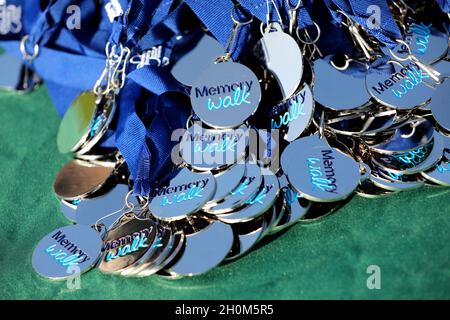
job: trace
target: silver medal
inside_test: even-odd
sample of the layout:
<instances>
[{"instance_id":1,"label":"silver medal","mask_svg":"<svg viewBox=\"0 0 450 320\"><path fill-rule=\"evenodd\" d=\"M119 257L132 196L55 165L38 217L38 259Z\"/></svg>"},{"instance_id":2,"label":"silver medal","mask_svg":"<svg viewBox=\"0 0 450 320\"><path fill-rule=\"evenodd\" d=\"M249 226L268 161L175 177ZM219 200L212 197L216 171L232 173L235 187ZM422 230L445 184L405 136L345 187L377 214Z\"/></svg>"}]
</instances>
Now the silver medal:
<instances>
[{"instance_id":1,"label":"silver medal","mask_svg":"<svg viewBox=\"0 0 450 320\"><path fill-rule=\"evenodd\" d=\"M388 47L382 47L383 52L386 54L402 58L406 58L410 52L422 62L426 64L431 64L438 61L447 55L448 49L448 38L447 34L441 32L434 28L431 23L416 22L410 21L407 25L407 29L405 35L405 42L409 45L410 50L403 44L399 44L392 50L394 54L391 53Z\"/></svg>"},{"instance_id":2,"label":"silver medal","mask_svg":"<svg viewBox=\"0 0 450 320\"><path fill-rule=\"evenodd\" d=\"M153 215L158 218L164 220L175 220L185 218L186 216L195 212L202 208L212 197L216 189L216 183L212 173L196 173L191 171L184 167L167 183L157 187L153 191L150 195L149 204L149 208Z\"/></svg>"},{"instance_id":3,"label":"silver medal","mask_svg":"<svg viewBox=\"0 0 450 320\"><path fill-rule=\"evenodd\" d=\"M311 206L311 202L307 200L302 198L300 194L292 189L285 175L278 178L280 185L280 189L283 194L285 209L283 216L280 220L278 224L272 227L269 233L271 234L274 233L279 232L295 224L307 213Z\"/></svg>"},{"instance_id":4,"label":"silver medal","mask_svg":"<svg viewBox=\"0 0 450 320\"><path fill-rule=\"evenodd\" d=\"M243 125L236 129L227 129L223 130L209 129L202 128L199 124L196 123L187 129L180 143L180 153L184 161L189 165L195 169L203 171L216 170L233 164L244 158L249 141L249 133L247 125Z\"/></svg>"},{"instance_id":5,"label":"silver medal","mask_svg":"<svg viewBox=\"0 0 450 320\"><path fill-rule=\"evenodd\" d=\"M369 146L372 151L379 153L383 153L387 154L392 153L404 153L425 145L429 143L433 138L434 131L433 126L428 120L422 118L418 119L413 119L412 121L408 122L396 129L395 134L391 138L384 142L376 145Z\"/></svg>"},{"instance_id":6,"label":"silver medal","mask_svg":"<svg viewBox=\"0 0 450 320\"><path fill-rule=\"evenodd\" d=\"M271 128L282 130L284 139L289 142L293 141L299 137L309 125L312 119L314 107L314 103L311 90L309 86L305 85L301 91L290 98L288 100L281 103L272 108L271 123Z\"/></svg>"},{"instance_id":7,"label":"silver medal","mask_svg":"<svg viewBox=\"0 0 450 320\"><path fill-rule=\"evenodd\" d=\"M78 160L72 160L61 169L55 179L54 186L54 191L59 198L66 200L75 200L87 197L87 196L91 195L103 187L113 178L114 166L109 166L97 165L89 162Z\"/></svg>"},{"instance_id":8,"label":"silver medal","mask_svg":"<svg viewBox=\"0 0 450 320\"><path fill-rule=\"evenodd\" d=\"M298 87L302 78L303 70L303 59L301 51L296 41L288 34L283 31L281 25L278 23L272 23L267 26L262 38L258 43L256 49L258 51L259 59L266 69L271 72L278 84L284 100L286 99L294 94Z\"/></svg>"},{"instance_id":9,"label":"silver medal","mask_svg":"<svg viewBox=\"0 0 450 320\"><path fill-rule=\"evenodd\" d=\"M98 268L101 272L109 274L119 273L128 268L132 267L134 263L154 252L156 248L154 245L156 238L161 235L161 229L153 220L145 218L138 218L136 217L124 222L121 222L108 231L103 244L102 251L103 253Z\"/></svg>"},{"instance_id":10,"label":"silver medal","mask_svg":"<svg viewBox=\"0 0 450 320\"><path fill-rule=\"evenodd\" d=\"M75 272L83 273L91 269L97 262L101 255L102 241L99 233L90 227L77 225L73 225L60 228L55 230L46 236L39 242L34 251L32 258L32 264L35 271L40 275L47 278L57 280L62 280L72 277Z\"/></svg>"},{"instance_id":11,"label":"silver medal","mask_svg":"<svg viewBox=\"0 0 450 320\"><path fill-rule=\"evenodd\" d=\"M214 128L234 128L239 126L257 110L261 97L261 89L258 80L252 71L244 65L233 62L222 62L213 64L203 72L195 82L191 90L190 96L193 109L195 113L200 119L203 122Z\"/></svg>"},{"instance_id":12,"label":"silver medal","mask_svg":"<svg viewBox=\"0 0 450 320\"><path fill-rule=\"evenodd\" d=\"M421 173L423 177L424 177L428 180L439 185L446 186L450 186L450 162L445 158L444 158L430 170Z\"/></svg>"},{"instance_id":13,"label":"silver medal","mask_svg":"<svg viewBox=\"0 0 450 320\"><path fill-rule=\"evenodd\" d=\"M342 200L348 197L357 187L361 179L360 166L353 158L329 146L325 140L315 136L314 138L297 140L290 144L286 149L288 154L294 155L282 162L283 170L287 176L293 188L309 200L320 202L332 202Z\"/></svg>"},{"instance_id":14,"label":"silver medal","mask_svg":"<svg viewBox=\"0 0 450 320\"><path fill-rule=\"evenodd\" d=\"M431 77L423 71L415 62L410 61L406 61L402 68L396 63L388 63L376 68L369 69L366 76L366 83L367 89L372 97L381 103L396 109L411 109L426 104L431 98L433 94L433 90L423 82L427 80Z\"/></svg>"},{"instance_id":15,"label":"silver medal","mask_svg":"<svg viewBox=\"0 0 450 320\"><path fill-rule=\"evenodd\" d=\"M171 72L174 77L180 82L186 85L192 85L195 81L198 70L202 70L207 69L214 59L219 56L224 52L224 48L218 41L208 34L204 34L195 46L182 56L173 66Z\"/></svg>"},{"instance_id":16,"label":"silver medal","mask_svg":"<svg viewBox=\"0 0 450 320\"><path fill-rule=\"evenodd\" d=\"M198 232L186 236L186 247L181 257L170 269L171 273L174 273L178 275L191 276L204 273L219 265L227 256L233 244L233 232L230 226L217 220L204 229Z\"/></svg>"},{"instance_id":17,"label":"silver medal","mask_svg":"<svg viewBox=\"0 0 450 320\"><path fill-rule=\"evenodd\" d=\"M335 110L346 110L359 108L368 103L370 97L365 87L364 76L366 71L364 67L359 64L351 61L346 72L337 69L330 63L329 59L319 59L314 62L314 71L316 79L314 86L314 97L317 102L326 107ZM350 74L349 70L354 68L355 74Z\"/></svg>"},{"instance_id":18,"label":"silver medal","mask_svg":"<svg viewBox=\"0 0 450 320\"><path fill-rule=\"evenodd\" d=\"M139 203L135 197L128 197L129 190L127 185L119 184L106 194L95 198L82 201L78 206L76 213L76 222L81 225L91 226L98 225L102 225L107 230L109 230L113 224L121 218L129 209L124 202L128 202L137 208L139 207Z\"/></svg>"}]
</instances>

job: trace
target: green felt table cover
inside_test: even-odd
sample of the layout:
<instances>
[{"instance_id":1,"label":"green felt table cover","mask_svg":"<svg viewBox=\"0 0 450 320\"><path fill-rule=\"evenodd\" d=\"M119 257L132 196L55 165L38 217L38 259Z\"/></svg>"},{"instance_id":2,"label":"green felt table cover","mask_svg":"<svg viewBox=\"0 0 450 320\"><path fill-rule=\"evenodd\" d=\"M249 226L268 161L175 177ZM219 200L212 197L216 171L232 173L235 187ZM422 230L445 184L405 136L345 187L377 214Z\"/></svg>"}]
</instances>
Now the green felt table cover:
<instances>
[{"instance_id":1,"label":"green felt table cover","mask_svg":"<svg viewBox=\"0 0 450 320\"><path fill-rule=\"evenodd\" d=\"M54 177L69 157L57 153L56 134L60 120L47 94L46 87L42 88L30 94L21 95L11 92L0 92L0 161L1 167L0 190L0 298L5 299L339 299L343 298L354 299L450 299L450 188L428 187L379 199L366 199L355 196L350 203L318 223L310 224L298 224L286 232L263 243L243 258L219 267L201 276L172 281L155 277L135 279L104 275L94 270L82 275L80 290L69 290L65 282L53 282L39 277L32 269L31 260L33 249L40 239L55 228L68 224L61 212L52 188ZM367 289L367 268L371 264L381 268L381 290Z\"/></svg>"}]
</instances>

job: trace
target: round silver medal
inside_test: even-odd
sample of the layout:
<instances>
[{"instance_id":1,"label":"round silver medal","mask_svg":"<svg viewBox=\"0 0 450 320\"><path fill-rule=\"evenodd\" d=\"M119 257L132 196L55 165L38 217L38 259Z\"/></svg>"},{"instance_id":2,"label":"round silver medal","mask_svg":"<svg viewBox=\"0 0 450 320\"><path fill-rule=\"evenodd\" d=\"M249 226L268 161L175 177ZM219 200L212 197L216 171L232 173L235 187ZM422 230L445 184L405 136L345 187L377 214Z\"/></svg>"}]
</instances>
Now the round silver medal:
<instances>
[{"instance_id":1,"label":"round silver medal","mask_svg":"<svg viewBox=\"0 0 450 320\"><path fill-rule=\"evenodd\" d=\"M187 276L191 276L204 273L219 265L226 257L232 247L234 235L230 226L216 220L204 229L200 231L186 236L186 247L180 259L170 268L170 272L180 275Z\"/></svg>"},{"instance_id":2,"label":"round silver medal","mask_svg":"<svg viewBox=\"0 0 450 320\"><path fill-rule=\"evenodd\" d=\"M102 249L102 257L98 267L101 272L111 274L118 273L130 267L144 257L156 250L154 244L158 236L160 236L162 231L160 227L153 220L144 218L135 218L120 223L112 228L107 234L104 241Z\"/></svg>"},{"instance_id":3,"label":"round silver medal","mask_svg":"<svg viewBox=\"0 0 450 320\"><path fill-rule=\"evenodd\" d=\"M342 200L348 197L357 187L361 179L360 166L353 158L329 146L325 140L315 136L315 139L300 139L295 141L288 146L285 151L289 149L294 149L295 156L289 157L285 162L287 171L283 166L283 170L287 176L289 181L294 189L309 200L320 202L330 202ZM292 155L292 150L287 152Z\"/></svg>"},{"instance_id":4,"label":"round silver medal","mask_svg":"<svg viewBox=\"0 0 450 320\"><path fill-rule=\"evenodd\" d=\"M82 145L86 142L89 136L92 125L95 120L95 117L98 111L97 98L96 94L91 91L87 91L78 96L72 103L71 105L64 115L59 128L57 138L57 142L58 148L61 153L66 153L75 152L80 149Z\"/></svg>"},{"instance_id":5,"label":"round silver medal","mask_svg":"<svg viewBox=\"0 0 450 320\"><path fill-rule=\"evenodd\" d=\"M77 225L72 225L57 229L47 235L39 242L34 251L32 258L32 264L35 271L40 275L44 277L56 280L66 279L73 276L74 272L81 274L91 269L97 262L101 254L102 242L100 233L89 227Z\"/></svg>"},{"instance_id":6,"label":"round silver medal","mask_svg":"<svg viewBox=\"0 0 450 320\"><path fill-rule=\"evenodd\" d=\"M54 182L54 190L56 195L60 198L66 200L74 200L84 198L94 193L103 187L113 176L114 170L114 166L109 166L97 165L89 162L78 160L72 160L64 166L59 172Z\"/></svg>"},{"instance_id":7,"label":"round silver medal","mask_svg":"<svg viewBox=\"0 0 450 320\"><path fill-rule=\"evenodd\" d=\"M402 68L396 63L388 63L376 68L369 69L366 76L366 82L367 90L374 99L392 108L399 109L411 109L426 104L431 98L433 94L433 89L423 83L430 77L417 65L413 62L408 62Z\"/></svg>"},{"instance_id":8,"label":"round silver medal","mask_svg":"<svg viewBox=\"0 0 450 320\"><path fill-rule=\"evenodd\" d=\"M195 113L200 119L203 122L214 128L234 128L239 126L255 112L258 107L261 97L261 90L258 79L252 71L244 65L233 62L223 62L213 64L203 72L195 82L191 90L190 96L193 109Z\"/></svg>"},{"instance_id":9,"label":"round silver medal","mask_svg":"<svg viewBox=\"0 0 450 320\"><path fill-rule=\"evenodd\" d=\"M243 125L236 129L229 129L219 130L202 128L199 124L196 123L187 129L180 143L180 153L184 161L189 165L195 169L203 171L216 170L233 164L244 158L249 141L249 133L247 125Z\"/></svg>"},{"instance_id":10,"label":"round silver medal","mask_svg":"<svg viewBox=\"0 0 450 320\"><path fill-rule=\"evenodd\" d=\"M346 110L358 108L368 103L370 97L366 89L364 80L365 68L359 64L350 62L348 69L354 69L356 73L361 73L353 75L349 73L349 71L344 72L337 69L331 64L329 58L327 59L319 59L314 62L314 72L316 77L314 87L314 97L317 102L326 107L335 110Z\"/></svg>"},{"instance_id":11,"label":"round silver medal","mask_svg":"<svg viewBox=\"0 0 450 320\"><path fill-rule=\"evenodd\" d=\"M428 144L411 151L407 153L391 155L380 158L373 158L372 161L375 165L384 169L384 171L396 174L408 174L406 175L417 174L433 167L443 156L445 147L444 143L444 139L441 134L435 131L432 141Z\"/></svg>"},{"instance_id":12,"label":"round silver medal","mask_svg":"<svg viewBox=\"0 0 450 320\"><path fill-rule=\"evenodd\" d=\"M192 85L195 81L198 70L203 70L209 67L209 66L215 58L221 55L224 51L222 44L208 34L204 34L195 46L181 57L173 66L171 72L174 77L180 82L186 85Z\"/></svg>"},{"instance_id":13,"label":"round silver medal","mask_svg":"<svg viewBox=\"0 0 450 320\"><path fill-rule=\"evenodd\" d=\"M97 111L89 126L89 131L86 142L76 152L77 156L86 154L96 145L105 134L114 116L116 107L114 100L109 98L103 97L99 102L97 106Z\"/></svg>"},{"instance_id":14,"label":"round silver medal","mask_svg":"<svg viewBox=\"0 0 450 320\"><path fill-rule=\"evenodd\" d=\"M109 230L113 224L121 218L129 209L125 204L125 200L139 209L139 204L136 197L127 197L129 190L127 185L119 184L110 191L104 195L91 199L80 202L76 212L76 222L81 225L91 226L98 225L102 225L107 230Z\"/></svg>"},{"instance_id":15,"label":"round silver medal","mask_svg":"<svg viewBox=\"0 0 450 320\"><path fill-rule=\"evenodd\" d=\"M150 195L149 208L153 215L158 218L164 220L176 220L184 218L188 215L200 210L212 197L216 189L216 183L212 173L199 173L193 172L186 168L183 168L167 183L155 188Z\"/></svg>"},{"instance_id":16,"label":"round silver medal","mask_svg":"<svg viewBox=\"0 0 450 320\"><path fill-rule=\"evenodd\" d=\"M406 59L410 51L420 62L427 64L435 63L447 55L448 49L448 38L447 34L441 32L428 23L410 21L407 24L405 35L405 42L409 45L410 50L403 44L399 44L393 49L391 54L390 48L382 47L384 53L393 57L398 57L402 59Z\"/></svg>"},{"instance_id":17,"label":"round silver medal","mask_svg":"<svg viewBox=\"0 0 450 320\"><path fill-rule=\"evenodd\" d=\"M311 202L305 199L303 199L299 193L293 190L288 181L286 176L284 174L278 178L280 185L280 189L283 193L285 209L284 216L276 226L273 226L269 232L270 234L278 232L287 228L298 222L303 216L307 213L311 206Z\"/></svg>"},{"instance_id":18,"label":"round silver medal","mask_svg":"<svg viewBox=\"0 0 450 320\"><path fill-rule=\"evenodd\" d=\"M309 125L311 123L314 107L314 103L311 90L309 86L305 85L302 90L287 100L277 105L272 108L271 123L271 128L282 130L284 139L289 142L293 141L299 137Z\"/></svg>"},{"instance_id":19,"label":"round silver medal","mask_svg":"<svg viewBox=\"0 0 450 320\"><path fill-rule=\"evenodd\" d=\"M234 236L235 234L235 241L232 249L225 260L233 260L238 258L242 256L248 252L262 237L267 227L267 221L262 217L254 221L248 223L238 224L232 225Z\"/></svg>"},{"instance_id":20,"label":"round silver medal","mask_svg":"<svg viewBox=\"0 0 450 320\"><path fill-rule=\"evenodd\" d=\"M262 64L266 69L272 73L278 84L284 100L294 94L301 82L303 71L303 57L300 49L293 37L283 31L280 23L270 23L267 27L262 37L257 44L255 49Z\"/></svg>"}]
</instances>

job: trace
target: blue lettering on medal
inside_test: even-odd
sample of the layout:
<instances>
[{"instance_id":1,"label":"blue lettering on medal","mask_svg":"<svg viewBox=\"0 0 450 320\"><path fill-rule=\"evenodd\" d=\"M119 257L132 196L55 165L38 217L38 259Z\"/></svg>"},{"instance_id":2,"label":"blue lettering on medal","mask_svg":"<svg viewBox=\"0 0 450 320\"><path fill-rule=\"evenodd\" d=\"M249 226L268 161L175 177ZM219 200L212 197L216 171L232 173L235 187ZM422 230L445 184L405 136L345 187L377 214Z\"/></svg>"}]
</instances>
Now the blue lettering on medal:
<instances>
[{"instance_id":1,"label":"blue lettering on medal","mask_svg":"<svg viewBox=\"0 0 450 320\"><path fill-rule=\"evenodd\" d=\"M393 157L397 159L404 164L411 165L417 165L423 162L424 158L426 158L427 154L427 148L423 147L421 147L416 150L411 151L407 153L398 155L393 155Z\"/></svg>"},{"instance_id":2,"label":"blue lettering on medal","mask_svg":"<svg viewBox=\"0 0 450 320\"><path fill-rule=\"evenodd\" d=\"M310 181L313 185L312 191L319 189L323 191L337 194L337 188L335 174L333 167L333 163L334 157L330 154L332 154L332 150L322 150L322 161L324 168L319 165L320 159L316 158L307 158L307 164Z\"/></svg>"},{"instance_id":3,"label":"blue lettering on medal","mask_svg":"<svg viewBox=\"0 0 450 320\"><path fill-rule=\"evenodd\" d=\"M223 141L219 143L215 142L209 143L204 147L202 149L202 145L200 143L196 143L194 147L194 152L197 153L208 153L221 152L232 151L232 152L236 151L237 140L226 137Z\"/></svg>"},{"instance_id":4,"label":"blue lettering on medal","mask_svg":"<svg viewBox=\"0 0 450 320\"><path fill-rule=\"evenodd\" d=\"M442 164L437 164L436 167L439 173L443 174L447 172L450 172L450 162L446 161L444 162L440 163Z\"/></svg>"},{"instance_id":5,"label":"blue lettering on medal","mask_svg":"<svg viewBox=\"0 0 450 320\"><path fill-rule=\"evenodd\" d=\"M392 89L393 94L398 98L400 99L401 98L420 84L423 83L423 79L429 78L430 76L426 74L424 74L422 70L418 70L415 66L411 66L411 68L414 72L410 70L407 71L407 78L409 79L404 80L403 84L400 84L400 89Z\"/></svg>"},{"instance_id":6,"label":"blue lettering on medal","mask_svg":"<svg viewBox=\"0 0 450 320\"><path fill-rule=\"evenodd\" d=\"M431 30L432 24L426 25L423 23L417 24L413 23L411 28L411 32L417 35L416 40L416 44L418 48L414 50L414 53L422 55L425 54L428 48L430 33L431 35Z\"/></svg>"},{"instance_id":7,"label":"blue lettering on medal","mask_svg":"<svg viewBox=\"0 0 450 320\"><path fill-rule=\"evenodd\" d=\"M280 115L279 116L279 120L278 124L277 121L273 119L271 119L271 128L274 129L278 129L289 124L291 122L297 119L301 116L303 116L306 114L303 112L304 102L304 95L303 97L303 101L300 101L298 97L295 101L291 101L290 107L289 108L284 114Z\"/></svg>"},{"instance_id":8,"label":"blue lettering on medal","mask_svg":"<svg viewBox=\"0 0 450 320\"><path fill-rule=\"evenodd\" d=\"M111 251L108 252L105 259L106 262L116 259L120 257L123 257L131 253L139 251L141 248L145 248L149 246L146 243L147 239L148 240L144 234L139 235L141 236L136 236L131 244L128 244L120 248L114 253Z\"/></svg>"},{"instance_id":9,"label":"blue lettering on medal","mask_svg":"<svg viewBox=\"0 0 450 320\"><path fill-rule=\"evenodd\" d=\"M62 250L55 251L56 244L54 244L45 249L45 251L48 255L52 257L60 264L65 267L71 266L72 265L76 265L83 260L83 258L79 253L73 254L69 256L67 253Z\"/></svg>"},{"instance_id":10,"label":"blue lettering on medal","mask_svg":"<svg viewBox=\"0 0 450 320\"><path fill-rule=\"evenodd\" d=\"M248 99L250 94L247 90L247 86L243 84L243 90L239 87L234 90L232 95L228 95L224 97L219 97L217 102L215 104L210 97L207 102L207 107L209 111L218 110L222 108L237 107L241 106L243 104L252 104Z\"/></svg>"},{"instance_id":11,"label":"blue lettering on medal","mask_svg":"<svg viewBox=\"0 0 450 320\"><path fill-rule=\"evenodd\" d=\"M202 198L203 197L202 193L203 189L203 187L193 186L187 191L189 192L183 192L179 194L173 194L171 200L166 196L165 195L161 202L161 206L171 205L175 203L180 203L182 202L191 200L197 197Z\"/></svg>"}]
</instances>

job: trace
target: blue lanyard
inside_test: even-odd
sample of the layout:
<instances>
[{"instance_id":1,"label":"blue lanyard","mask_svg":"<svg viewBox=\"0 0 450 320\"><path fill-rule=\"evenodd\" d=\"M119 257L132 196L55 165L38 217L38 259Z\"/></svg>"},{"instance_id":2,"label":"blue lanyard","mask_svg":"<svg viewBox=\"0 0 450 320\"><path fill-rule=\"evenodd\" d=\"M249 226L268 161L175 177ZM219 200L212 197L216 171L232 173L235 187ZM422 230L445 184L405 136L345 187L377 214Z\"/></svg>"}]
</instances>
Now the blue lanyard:
<instances>
[{"instance_id":1,"label":"blue lanyard","mask_svg":"<svg viewBox=\"0 0 450 320\"><path fill-rule=\"evenodd\" d=\"M341 10L355 22L364 27L367 32L385 45L391 48L395 47L398 43L395 40L403 38L399 28L389 9L387 2L384 0L323 0L328 7L335 21L339 23L342 22L342 15L336 11ZM369 28L367 23L369 20L371 14L367 12L367 8L372 5L378 6L381 10L381 15L380 28Z\"/></svg>"},{"instance_id":2,"label":"blue lanyard","mask_svg":"<svg viewBox=\"0 0 450 320\"><path fill-rule=\"evenodd\" d=\"M231 15L234 5L233 1L229 0L224 0L216 1L212 5L210 0L185 0L186 4L190 7L197 16L217 40L221 43L223 47L226 47L233 28L233 22L231 18ZM238 60L245 49L245 44L250 40L250 31L247 26L243 26L239 30L238 34L235 40L236 42L232 56L232 60ZM237 14L242 15L242 11L236 10ZM246 20L249 18L237 17Z\"/></svg>"},{"instance_id":3,"label":"blue lanyard","mask_svg":"<svg viewBox=\"0 0 450 320\"><path fill-rule=\"evenodd\" d=\"M169 91L183 91L182 87L170 74L168 68L155 66L144 66L129 73L124 87L117 98L117 104L119 112L115 138L117 147L123 155L127 163L135 194L145 196L149 194L157 178L166 172L171 166L171 152L175 142L171 142L171 135L174 129L183 127L190 111L188 100L183 101L186 96L181 94L179 98L168 99L164 94ZM122 20L123 26L114 28L123 31L122 35L115 34L110 38L114 41L119 38L136 54L158 45L169 47L173 44L181 31L180 20L184 4L180 4L171 11L174 1L170 0L161 1L157 6L141 0L132 0L126 14Z\"/></svg>"},{"instance_id":4,"label":"blue lanyard","mask_svg":"<svg viewBox=\"0 0 450 320\"><path fill-rule=\"evenodd\" d=\"M450 13L450 0L436 0L436 1L443 12L448 13Z\"/></svg>"}]
</instances>

